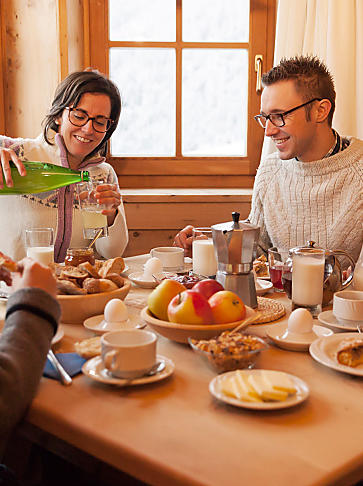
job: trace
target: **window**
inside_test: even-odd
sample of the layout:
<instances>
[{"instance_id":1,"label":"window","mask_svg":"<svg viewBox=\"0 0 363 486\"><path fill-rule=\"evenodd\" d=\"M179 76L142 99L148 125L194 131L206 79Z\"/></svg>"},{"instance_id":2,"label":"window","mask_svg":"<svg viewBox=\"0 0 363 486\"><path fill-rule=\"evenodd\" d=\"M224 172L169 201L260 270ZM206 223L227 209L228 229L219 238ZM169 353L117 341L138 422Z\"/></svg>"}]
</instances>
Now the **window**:
<instances>
[{"instance_id":1,"label":"window","mask_svg":"<svg viewBox=\"0 0 363 486\"><path fill-rule=\"evenodd\" d=\"M255 55L263 55L263 70L270 68L272 60L275 7L274 0L135 0L99 0L89 4L90 65L108 74L118 85L122 94L123 108L119 125L112 138L110 149L110 160L127 187L251 187L259 160L263 134L254 123L253 116L259 112L259 96L256 91Z\"/></svg>"}]
</instances>

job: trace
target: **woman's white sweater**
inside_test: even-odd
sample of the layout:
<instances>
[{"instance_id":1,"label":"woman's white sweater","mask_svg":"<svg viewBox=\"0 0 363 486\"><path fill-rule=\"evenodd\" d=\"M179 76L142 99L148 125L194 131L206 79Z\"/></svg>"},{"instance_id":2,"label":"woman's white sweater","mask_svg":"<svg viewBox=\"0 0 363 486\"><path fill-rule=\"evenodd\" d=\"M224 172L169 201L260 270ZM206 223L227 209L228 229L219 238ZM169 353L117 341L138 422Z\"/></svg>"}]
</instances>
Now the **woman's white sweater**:
<instances>
[{"instance_id":1,"label":"woman's white sweater","mask_svg":"<svg viewBox=\"0 0 363 486\"><path fill-rule=\"evenodd\" d=\"M314 240L318 246L329 249L344 249L357 261L363 238L363 141L350 137L350 146L333 156L312 162L300 162L295 159L281 160L276 151L260 163L255 180L250 217L250 221L261 227L260 244L263 249L273 246L286 249L307 244L307 240Z\"/></svg>"},{"instance_id":2,"label":"woman's white sweater","mask_svg":"<svg viewBox=\"0 0 363 486\"><path fill-rule=\"evenodd\" d=\"M58 219L57 190L51 192L24 196L12 195L0 195L0 250L17 260L23 258L26 253L24 245L24 228L52 227L56 233L58 229ZM0 147L5 146L13 148L23 160L50 162L61 166L59 146L47 144L41 135L35 139L10 139L6 137L0 137ZM128 234L124 209L122 201L113 224L108 228L109 236L100 238L96 241L96 249L99 255L105 258L110 258L121 256L128 242ZM76 199L72 211L72 229L70 247L86 247L89 241L83 238L83 223L80 209ZM112 167L104 162L88 169L97 175L103 176L108 182L117 183L117 177Z\"/></svg>"}]
</instances>

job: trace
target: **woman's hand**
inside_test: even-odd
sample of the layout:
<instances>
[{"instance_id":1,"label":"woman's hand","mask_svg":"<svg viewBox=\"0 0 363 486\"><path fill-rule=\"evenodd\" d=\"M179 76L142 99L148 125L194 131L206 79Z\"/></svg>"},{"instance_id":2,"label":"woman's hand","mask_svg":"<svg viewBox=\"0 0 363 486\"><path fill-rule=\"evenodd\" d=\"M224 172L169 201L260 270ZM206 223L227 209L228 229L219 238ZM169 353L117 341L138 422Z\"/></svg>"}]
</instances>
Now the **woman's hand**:
<instances>
[{"instance_id":1,"label":"woman's hand","mask_svg":"<svg viewBox=\"0 0 363 486\"><path fill-rule=\"evenodd\" d=\"M0 170L0 189L3 189L4 185L4 175L5 177L5 182L8 187L13 187L13 181L11 175L10 160L14 163L17 168L20 175L25 177L26 173L26 170L23 164L16 154L12 149L2 147L0 150L0 158L1 166L2 170Z\"/></svg>"},{"instance_id":2,"label":"woman's hand","mask_svg":"<svg viewBox=\"0 0 363 486\"><path fill-rule=\"evenodd\" d=\"M99 204L103 204L108 208L103 210L102 209L102 214L106 215L108 220L108 225L110 226L113 224L116 214L117 209L121 202L121 196L117 184L101 184L96 187L96 192L95 196Z\"/></svg>"},{"instance_id":3,"label":"woman's hand","mask_svg":"<svg viewBox=\"0 0 363 486\"><path fill-rule=\"evenodd\" d=\"M185 256L191 256L192 250L193 231L194 227L190 225L189 225L184 228L178 233L176 235L174 239L173 246L177 246L183 248Z\"/></svg>"}]
</instances>

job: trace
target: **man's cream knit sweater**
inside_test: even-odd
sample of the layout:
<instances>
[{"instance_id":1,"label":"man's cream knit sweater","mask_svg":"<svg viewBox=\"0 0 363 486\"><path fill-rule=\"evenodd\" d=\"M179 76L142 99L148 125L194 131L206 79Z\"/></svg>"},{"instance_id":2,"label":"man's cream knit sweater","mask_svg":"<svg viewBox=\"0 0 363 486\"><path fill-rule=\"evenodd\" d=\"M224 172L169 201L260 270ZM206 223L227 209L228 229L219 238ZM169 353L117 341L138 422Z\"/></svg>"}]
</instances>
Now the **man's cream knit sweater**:
<instances>
[{"instance_id":1,"label":"man's cream knit sweater","mask_svg":"<svg viewBox=\"0 0 363 486\"><path fill-rule=\"evenodd\" d=\"M290 248L306 244L307 240L314 240L321 247L331 249L343 249L350 253L353 258L357 261L362 244L363 236L363 141L351 137L348 148L333 156L316 161L304 163L295 159L281 160L276 152L261 162L255 180L250 217L251 222L261 227L260 244L265 249L271 246L282 248Z\"/></svg>"}]
</instances>

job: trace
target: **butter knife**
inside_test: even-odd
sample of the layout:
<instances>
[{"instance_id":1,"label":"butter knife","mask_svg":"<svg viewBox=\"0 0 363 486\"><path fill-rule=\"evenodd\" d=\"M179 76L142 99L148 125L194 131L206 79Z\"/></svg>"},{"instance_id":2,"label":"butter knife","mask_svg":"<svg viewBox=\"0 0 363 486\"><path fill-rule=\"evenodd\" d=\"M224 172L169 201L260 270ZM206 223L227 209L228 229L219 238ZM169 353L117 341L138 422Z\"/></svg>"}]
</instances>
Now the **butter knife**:
<instances>
[{"instance_id":1,"label":"butter knife","mask_svg":"<svg viewBox=\"0 0 363 486\"><path fill-rule=\"evenodd\" d=\"M66 386L67 386L71 385L72 381L72 379L69 375L65 370L56 357L54 353L50 348L47 355L47 356L50 361L52 365L60 375L61 383Z\"/></svg>"}]
</instances>

